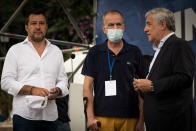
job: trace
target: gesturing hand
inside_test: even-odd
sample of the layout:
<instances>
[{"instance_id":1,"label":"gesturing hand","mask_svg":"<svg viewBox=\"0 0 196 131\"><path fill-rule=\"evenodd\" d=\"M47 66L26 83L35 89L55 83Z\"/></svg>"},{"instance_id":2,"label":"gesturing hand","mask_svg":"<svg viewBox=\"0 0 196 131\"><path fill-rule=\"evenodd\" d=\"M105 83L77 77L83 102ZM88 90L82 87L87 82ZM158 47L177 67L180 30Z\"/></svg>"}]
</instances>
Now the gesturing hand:
<instances>
[{"instance_id":1,"label":"gesturing hand","mask_svg":"<svg viewBox=\"0 0 196 131\"><path fill-rule=\"evenodd\" d=\"M136 91L149 92L150 90L150 88L152 81L151 81L147 79L136 79L134 78L133 84L135 92Z\"/></svg>"}]
</instances>

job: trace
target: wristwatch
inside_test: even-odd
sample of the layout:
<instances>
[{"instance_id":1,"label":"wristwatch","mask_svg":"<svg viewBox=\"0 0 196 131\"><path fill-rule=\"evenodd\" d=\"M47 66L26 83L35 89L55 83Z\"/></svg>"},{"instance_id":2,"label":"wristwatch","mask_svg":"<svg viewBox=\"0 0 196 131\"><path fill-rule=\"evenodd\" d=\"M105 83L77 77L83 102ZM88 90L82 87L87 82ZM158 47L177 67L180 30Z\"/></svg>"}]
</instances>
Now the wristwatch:
<instances>
[{"instance_id":1,"label":"wristwatch","mask_svg":"<svg viewBox=\"0 0 196 131\"><path fill-rule=\"evenodd\" d=\"M150 89L151 93L152 92L154 91L154 87L153 82L151 82Z\"/></svg>"}]
</instances>

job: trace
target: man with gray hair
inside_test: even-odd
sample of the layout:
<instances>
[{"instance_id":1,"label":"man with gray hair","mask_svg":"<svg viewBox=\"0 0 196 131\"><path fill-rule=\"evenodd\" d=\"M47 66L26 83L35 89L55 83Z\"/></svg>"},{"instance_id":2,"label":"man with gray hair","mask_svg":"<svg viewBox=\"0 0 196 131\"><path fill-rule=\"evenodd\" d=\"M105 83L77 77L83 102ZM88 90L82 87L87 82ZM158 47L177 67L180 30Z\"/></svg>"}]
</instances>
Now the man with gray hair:
<instances>
[{"instance_id":1,"label":"man with gray hair","mask_svg":"<svg viewBox=\"0 0 196 131\"><path fill-rule=\"evenodd\" d=\"M134 79L133 84L135 90L143 92L144 98L144 105L143 103L144 111L144 119L146 126L147 131L191 131L191 115L190 111L192 106L192 84L194 72L194 54L189 45L186 41L176 37L175 33L175 21L174 14L170 10L163 8L156 8L147 12L145 16L146 18L146 25L144 29L148 36L148 40L153 43L153 49L156 51L150 65L146 79Z\"/></svg>"}]
</instances>

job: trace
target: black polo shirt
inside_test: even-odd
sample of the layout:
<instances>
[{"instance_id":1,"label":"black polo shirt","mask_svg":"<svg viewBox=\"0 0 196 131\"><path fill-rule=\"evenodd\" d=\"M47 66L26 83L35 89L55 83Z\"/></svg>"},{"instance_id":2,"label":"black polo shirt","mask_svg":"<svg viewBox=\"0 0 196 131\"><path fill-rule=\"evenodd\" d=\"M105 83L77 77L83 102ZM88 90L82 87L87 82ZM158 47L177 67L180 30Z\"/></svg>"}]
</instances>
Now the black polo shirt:
<instances>
[{"instance_id":1,"label":"black polo shirt","mask_svg":"<svg viewBox=\"0 0 196 131\"><path fill-rule=\"evenodd\" d=\"M139 112L138 97L137 93L134 91L132 83L133 77L144 78L145 67L142 54L140 50L136 46L126 43L123 39L123 47L117 56L109 49L111 64L113 59L115 59L115 61L112 73L112 80L116 80L116 90L117 96L105 96L105 81L108 81L110 77L110 72L108 64L107 47L107 40L102 44L97 45L91 48L86 58L83 66L82 73L84 75L90 76L94 78L94 112L96 116L118 117L135 118L139 116Z\"/></svg>"}]
</instances>

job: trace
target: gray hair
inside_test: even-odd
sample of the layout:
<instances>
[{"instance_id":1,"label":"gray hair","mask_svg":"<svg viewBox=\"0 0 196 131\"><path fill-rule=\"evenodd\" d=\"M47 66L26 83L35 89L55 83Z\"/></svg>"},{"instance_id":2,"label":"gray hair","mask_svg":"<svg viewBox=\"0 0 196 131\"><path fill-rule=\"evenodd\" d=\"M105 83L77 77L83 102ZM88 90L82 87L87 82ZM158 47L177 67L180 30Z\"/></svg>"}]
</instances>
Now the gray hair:
<instances>
[{"instance_id":1,"label":"gray hair","mask_svg":"<svg viewBox=\"0 0 196 131\"><path fill-rule=\"evenodd\" d=\"M146 13L145 16L146 17L150 14L152 14L154 19L155 20L156 20L158 24L159 24L164 21L166 22L166 25L169 30L175 32L176 28L175 27L175 20L174 13L169 10L170 9L162 8L155 8L151 10Z\"/></svg>"},{"instance_id":2,"label":"gray hair","mask_svg":"<svg viewBox=\"0 0 196 131\"><path fill-rule=\"evenodd\" d=\"M123 15L120 11L116 10L109 10L105 12L102 18L103 22L104 25L105 23L105 16L109 14L116 14L116 13L120 15L122 18L124 23L124 20Z\"/></svg>"}]
</instances>

